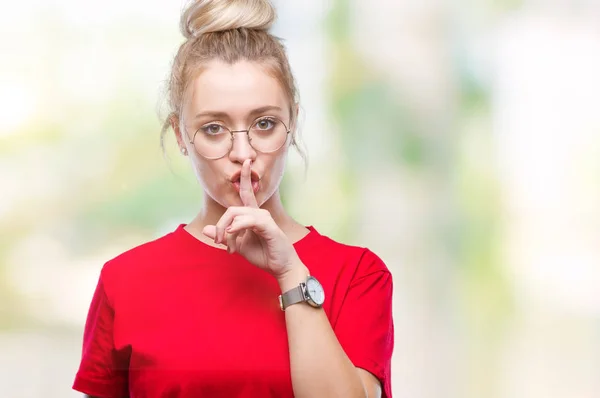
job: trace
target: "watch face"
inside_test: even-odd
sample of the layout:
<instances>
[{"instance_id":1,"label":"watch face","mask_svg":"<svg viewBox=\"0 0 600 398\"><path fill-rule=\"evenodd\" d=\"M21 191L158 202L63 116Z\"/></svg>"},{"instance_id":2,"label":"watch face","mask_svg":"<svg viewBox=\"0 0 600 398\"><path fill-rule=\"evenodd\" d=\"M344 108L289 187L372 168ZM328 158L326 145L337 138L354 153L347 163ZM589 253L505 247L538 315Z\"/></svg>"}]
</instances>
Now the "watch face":
<instances>
[{"instance_id":1,"label":"watch face","mask_svg":"<svg viewBox=\"0 0 600 398\"><path fill-rule=\"evenodd\" d=\"M325 297L324 291L319 281L313 277L309 277L306 282L306 289L311 300L317 305L322 305L324 301Z\"/></svg>"}]
</instances>

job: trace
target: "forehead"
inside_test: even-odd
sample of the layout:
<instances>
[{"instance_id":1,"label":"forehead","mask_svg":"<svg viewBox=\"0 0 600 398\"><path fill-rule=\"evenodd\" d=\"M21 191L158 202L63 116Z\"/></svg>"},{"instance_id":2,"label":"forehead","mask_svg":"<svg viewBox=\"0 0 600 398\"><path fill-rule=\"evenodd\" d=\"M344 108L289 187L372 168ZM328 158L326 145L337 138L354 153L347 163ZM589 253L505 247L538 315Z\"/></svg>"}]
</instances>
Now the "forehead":
<instances>
[{"instance_id":1,"label":"forehead","mask_svg":"<svg viewBox=\"0 0 600 398\"><path fill-rule=\"evenodd\" d=\"M267 106L276 106L286 110L288 106L284 91L277 80L268 71L267 67L256 62L240 61L233 64L228 64L218 60L213 60L203 66L202 71L195 79L191 85L192 93L189 103L190 111L196 113L208 111L222 112L226 113L232 118L245 118L250 111Z\"/></svg>"}]
</instances>

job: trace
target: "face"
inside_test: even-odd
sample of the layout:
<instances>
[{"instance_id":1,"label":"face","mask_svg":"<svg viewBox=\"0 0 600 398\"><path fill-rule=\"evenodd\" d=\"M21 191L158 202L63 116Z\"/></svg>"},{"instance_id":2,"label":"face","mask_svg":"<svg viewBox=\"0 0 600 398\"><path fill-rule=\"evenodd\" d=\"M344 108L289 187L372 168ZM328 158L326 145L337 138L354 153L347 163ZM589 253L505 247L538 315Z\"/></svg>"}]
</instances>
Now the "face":
<instances>
[{"instance_id":1,"label":"face","mask_svg":"<svg viewBox=\"0 0 600 398\"><path fill-rule=\"evenodd\" d=\"M246 130L259 118L259 128L269 128L269 118L279 119L290 129L290 105L283 90L276 79L269 74L263 65L253 62L241 61L231 65L215 60L205 65L201 73L192 83L182 108L182 122L175 130L180 147L186 147L196 175L207 196L224 207L242 205L239 195L239 175L243 163L247 158L252 161L253 185L258 204L262 205L276 193L283 176L288 149L291 138L288 134L283 145L275 151L266 153L258 151L251 146L246 133L234 133L231 148L224 156L217 159L202 156L196 149L201 142L214 140L211 135L203 141L193 134L211 134L223 130L220 125L232 131ZM231 135L226 132L226 142L231 142ZM193 139L196 145L189 143Z\"/></svg>"}]
</instances>

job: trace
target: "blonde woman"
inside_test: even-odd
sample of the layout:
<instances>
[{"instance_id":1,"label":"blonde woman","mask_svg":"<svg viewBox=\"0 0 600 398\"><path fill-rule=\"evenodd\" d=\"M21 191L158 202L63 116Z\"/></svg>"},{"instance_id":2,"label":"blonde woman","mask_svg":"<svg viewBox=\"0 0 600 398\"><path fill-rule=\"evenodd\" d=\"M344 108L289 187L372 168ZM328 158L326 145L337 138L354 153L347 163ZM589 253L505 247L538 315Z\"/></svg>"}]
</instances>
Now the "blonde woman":
<instances>
[{"instance_id":1,"label":"blonde woman","mask_svg":"<svg viewBox=\"0 0 600 398\"><path fill-rule=\"evenodd\" d=\"M162 133L172 128L182 155L187 156L206 197L196 217L161 238L132 249L107 262L102 269L85 325L82 359L72 388L92 397L118 398L199 397L391 397L390 367L393 347L392 278L384 262L368 249L341 244L292 219L281 203L279 189L289 148L295 146L298 109L296 88L283 45L268 32L276 14L268 0L199 0L188 5L181 18L181 29L186 38L174 59L169 86L170 113Z\"/></svg>"}]
</instances>

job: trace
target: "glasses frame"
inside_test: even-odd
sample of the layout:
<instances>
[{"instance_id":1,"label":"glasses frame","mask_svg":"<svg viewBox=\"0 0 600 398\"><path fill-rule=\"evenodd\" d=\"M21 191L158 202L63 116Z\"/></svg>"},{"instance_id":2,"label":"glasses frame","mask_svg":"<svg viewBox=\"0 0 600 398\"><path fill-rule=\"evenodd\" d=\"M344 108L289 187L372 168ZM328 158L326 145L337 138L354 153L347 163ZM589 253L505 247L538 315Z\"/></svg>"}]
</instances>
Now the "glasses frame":
<instances>
[{"instance_id":1,"label":"glasses frame","mask_svg":"<svg viewBox=\"0 0 600 398\"><path fill-rule=\"evenodd\" d=\"M199 127L194 133L192 137L189 142L193 147L196 152L201 156L209 160L215 160L220 159L226 156L230 153L233 148L234 138L234 134L239 133L246 133L248 140L249 145L256 151L262 153L272 153L277 151L283 147L287 141L289 134L291 131L286 124L280 118L273 116L268 116L260 116L253 120L248 129L242 130L232 130L224 124L218 123L206 123ZM194 143L196 136L201 129L206 126L211 124L216 124L229 131L230 135L230 140L231 142L230 147L223 155L215 157L210 157L206 156L199 152ZM263 119L274 119L282 123L286 131L286 135L285 139L281 145L277 148L273 150L269 151L263 151L259 150L252 145L250 134L250 131L257 122Z\"/></svg>"}]
</instances>

